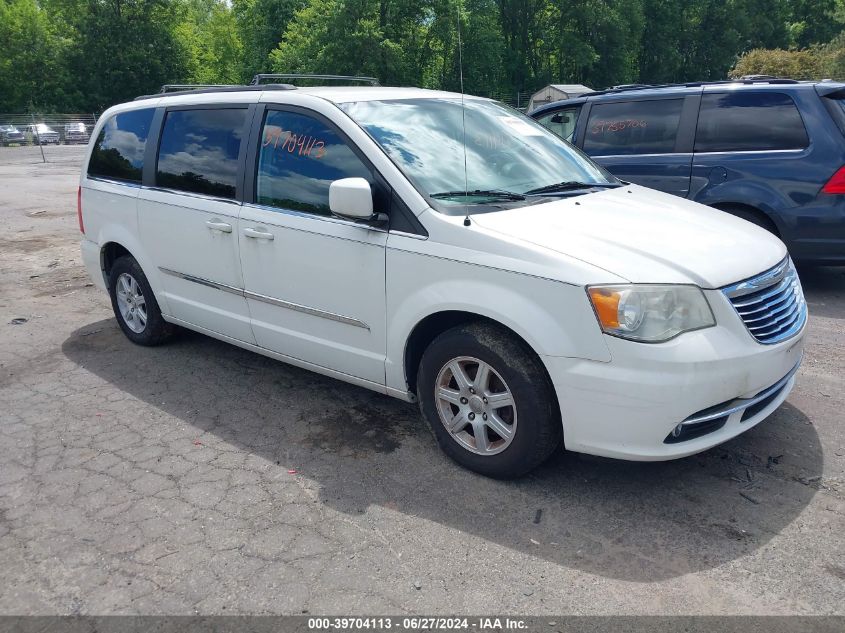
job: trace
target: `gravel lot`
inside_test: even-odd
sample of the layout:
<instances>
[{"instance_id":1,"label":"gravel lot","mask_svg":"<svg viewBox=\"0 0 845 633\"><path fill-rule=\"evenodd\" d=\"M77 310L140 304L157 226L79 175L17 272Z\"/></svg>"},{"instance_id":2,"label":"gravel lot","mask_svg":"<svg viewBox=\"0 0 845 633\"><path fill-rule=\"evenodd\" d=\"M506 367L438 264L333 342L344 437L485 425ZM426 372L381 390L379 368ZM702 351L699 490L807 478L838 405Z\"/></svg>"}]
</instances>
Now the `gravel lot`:
<instances>
[{"instance_id":1,"label":"gravel lot","mask_svg":"<svg viewBox=\"0 0 845 633\"><path fill-rule=\"evenodd\" d=\"M78 255L75 193L82 147L47 148L50 163L42 165L38 148L0 148L0 544L0 614L153 614L315 613L716 614L845 614L845 270L828 268L801 270L812 314L805 361L788 402L766 422L742 436L705 454L670 463L635 464L561 453L529 477L515 482L491 481L459 469L442 455L412 406L264 358L190 332L168 346L149 350L131 345L116 327L107 297L90 286Z\"/></svg>"}]
</instances>

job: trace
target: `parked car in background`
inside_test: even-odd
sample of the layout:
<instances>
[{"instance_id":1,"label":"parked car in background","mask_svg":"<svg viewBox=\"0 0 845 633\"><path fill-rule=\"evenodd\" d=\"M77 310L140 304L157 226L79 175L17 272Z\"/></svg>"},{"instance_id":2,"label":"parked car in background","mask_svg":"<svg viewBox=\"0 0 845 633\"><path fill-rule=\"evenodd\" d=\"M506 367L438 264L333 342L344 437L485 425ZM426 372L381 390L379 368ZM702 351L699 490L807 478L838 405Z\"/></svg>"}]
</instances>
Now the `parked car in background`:
<instances>
[{"instance_id":1,"label":"parked car in background","mask_svg":"<svg viewBox=\"0 0 845 633\"><path fill-rule=\"evenodd\" d=\"M48 144L54 144L58 145L61 142L59 133L57 132L47 125L42 123L27 125L27 133L30 137L33 144L45 145Z\"/></svg>"},{"instance_id":2,"label":"parked car in background","mask_svg":"<svg viewBox=\"0 0 845 633\"><path fill-rule=\"evenodd\" d=\"M164 343L179 325L315 372L417 403L444 451L461 465L494 477L516 477L542 462L562 442L569 450L625 459L666 460L696 453L731 439L766 419L790 393L802 356L807 310L798 276L782 242L757 226L690 201L620 181L532 119L488 99L414 88L250 86L153 95L110 108L96 125L81 171L78 204L82 259L95 284L110 295L117 322L129 340L142 346ZM124 349L128 373L138 351Z\"/></svg>"},{"instance_id":3,"label":"parked car in background","mask_svg":"<svg viewBox=\"0 0 845 633\"><path fill-rule=\"evenodd\" d=\"M80 122L72 122L64 125L63 130L63 142L66 144L83 143L87 143L90 137L90 135L84 123Z\"/></svg>"},{"instance_id":4,"label":"parked car in background","mask_svg":"<svg viewBox=\"0 0 845 633\"><path fill-rule=\"evenodd\" d=\"M625 86L543 106L530 114L537 121L580 148L619 178L686 198L726 211L763 227L778 235L787 245L794 260L822 263L845 263L845 83L762 79L733 82L716 82L666 86Z\"/></svg>"},{"instance_id":5,"label":"parked car in background","mask_svg":"<svg viewBox=\"0 0 845 633\"><path fill-rule=\"evenodd\" d=\"M2 125L0 128L0 145L7 146L11 144L26 144L26 140L25 135L14 126L12 125Z\"/></svg>"}]
</instances>

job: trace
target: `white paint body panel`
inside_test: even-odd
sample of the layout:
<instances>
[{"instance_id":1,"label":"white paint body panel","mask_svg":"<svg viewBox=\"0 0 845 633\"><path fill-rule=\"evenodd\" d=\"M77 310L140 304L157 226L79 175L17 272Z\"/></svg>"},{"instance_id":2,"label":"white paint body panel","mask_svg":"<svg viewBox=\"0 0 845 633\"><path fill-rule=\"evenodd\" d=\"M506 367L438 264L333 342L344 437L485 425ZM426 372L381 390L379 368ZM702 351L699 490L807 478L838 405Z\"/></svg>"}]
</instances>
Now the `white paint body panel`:
<instances>
[{"instance_id":1,"label":"white paint body panel","mask_svg":"<svg viewBox=\"0 0 845 633\"><path fill-rule=\"evenodd\" d=\"M385 245L387 233L338 219L317 217L306 214L244 205L238 235L246 291L327 313L321 316L251 298L247 299L252 319L255 342L262 347L373 382L384 384L385 333ZM244 230L250 228L274 235L273 241L245 237ZM333 319L329 314L360 322L355 325Z\"/></svg>"},{"instance_id":2,"label":"white paint body panel","mask_svg":"<svg viewBox=\"0 0 845 633\"><path fill-rule=\"evenodd\" d=\"M658 460L689 455L722 442L763 420L787 396L794 378L772 404L744 423L735 416L719 431L678 445L662 443L673 427L691 414L738 397L749 397L779 380L801 359L803 334L769 347L755 342L719 288L764 271L785 258L784 244L764 231L731 216L672 196L633 186L511 210L474 215L470 224L434 211L373 140L336 105L360 99L435 98L450 93L392 88L316 88L217 95L178 95L118 106L103 114L100 125L114 113L131 108L220 102L297 104L328 117L357 145L426 229L428 237L376 230L345 220L311 216L90 179L82 175L84 221L83 260L93 279L102 287L100 249L110 242L120 243L138 259L168 320L272 357L384 393L411 399L405 368L406 343L416 324L442 311L465 311L498 321L523 338L541 358L553 382L560 405L566 447L572 450L628 459ZM610 337L601 333L584 286L627 282L694 284L704 288L718 325L649 346ZM161 267L240 289L246 295L223 291L159 272ZM217 233L204 226L208 220L232 224L232 233ZM272 233L272 241L246 237L247 230Z\"/></svg>"},{"instance_id":3,"label":"white paint body panel","mask_svg":"<svg viewBox=\"0 0 845 633\"><path fill-rule=\"evenodd\" d=\"M750 277L779 263L787 254L785 246L768 231L724 212L674 196L635 185L618 188L530 207L485 214L478 217L478 224L493 231L591 263L635 283L690 283L706 288L717 288Z\"/></svg>"},{"instance_id":4,"label":"white paint body panel","mask_svg":"<svg viewBox=\"0 0 845 633\"><path fill-rule=\"evenodd\" d=\"M162 269L181 273L238 289L243 289L237 228L241 205L233 202L162 190L143 188L138 199L138 214L141 240L155 265L154 269L144 269L147 277L158 276L171 316L221 334L248 342L254 342L247 303L244 297L166 273ZM231 232L225 232L211 228L208 223L230 226Z\"/></svg>"}]
</instances>

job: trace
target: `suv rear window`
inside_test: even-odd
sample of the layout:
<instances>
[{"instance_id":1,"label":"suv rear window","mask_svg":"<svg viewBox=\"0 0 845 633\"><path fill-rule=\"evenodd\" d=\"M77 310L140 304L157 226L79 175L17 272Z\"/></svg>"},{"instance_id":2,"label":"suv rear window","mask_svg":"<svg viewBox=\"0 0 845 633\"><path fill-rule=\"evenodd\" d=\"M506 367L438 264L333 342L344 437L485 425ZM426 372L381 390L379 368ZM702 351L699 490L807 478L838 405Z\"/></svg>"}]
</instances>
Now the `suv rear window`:
<instances>
[{"instance_id":1,"label":"suv rear window","mask_svg":"<svg viewBox=\"0 0 845 633\"><path fill-rule=\"evenodd\" d=\"M124 181L141 183L145 147L155 109L141 109L117 114L106 122L100 132L92 152L88 167L88 176L109 178Z\"/></svg>"},{"instance_id":2,"label":"suv rear window","mask_svg":"<svg viewBox=\"0 0 845 633\"><path fill-rule=\"evenodd\" d=\"M594 104L590 111L583 149L592 156L670 153L674 151L675 143L684 99L649 100L626 102L602 103Z\"/></svg>"},{"instance_id":3,"label":"suv rear window","mask_svg":"<svg viewBox=\"0 0 845 633\"><path fill-rule=\"evenodd\" d=\"M167 113L160 140L156 176L157 185L178 190L231 199L235 198L240 146L245 132L247 108L218 108L208 109L175 110Z\"/></svg>"},{"instance_id":4,"label":"suv rear window","mask_svg":"<svg viewBox=\"0 0 845 633\"><path fill-rule=\"evenodd\" d=\"M740 91L726 94L706 94L702 96L695 143L695 152L761 151L770 150L803 149L808 146L808 137L800 114L792 98L786 94L769 92L750 92Z\"/></svg>"}]
</instances>

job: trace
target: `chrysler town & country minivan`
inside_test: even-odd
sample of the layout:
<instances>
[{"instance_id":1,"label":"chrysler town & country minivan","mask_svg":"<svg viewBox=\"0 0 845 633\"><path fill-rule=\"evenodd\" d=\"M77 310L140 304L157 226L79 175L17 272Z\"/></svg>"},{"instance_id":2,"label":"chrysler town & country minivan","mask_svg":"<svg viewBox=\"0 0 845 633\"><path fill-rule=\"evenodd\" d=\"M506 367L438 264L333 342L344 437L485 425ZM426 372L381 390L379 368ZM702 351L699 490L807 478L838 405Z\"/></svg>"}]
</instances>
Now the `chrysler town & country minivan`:
<instances>
[{"instance_id":1,"label":"chrysler town & country minivan","mask_svg":"<svg viewBox=\"0 0 845 633\"><path fill-rule=\"evenodd\" d=\"M781 240L749 222L680 198L622 182L536 122L494 101L445 92L387 87L304 87L266 85L198 90L142 98L107 110L93 131L80 179L79 212L82 257L95 284L109 292L119 326L131 341L144 346L164 343L179 325L268 356L418 404L442 449L459 464L493 477L514 477L533 469L562 444L569 450L631 460L666 460L696 453L728 440L761 422L788 397L800 362L807 311L798 277Z\"/></svg>"}]
</instances>

